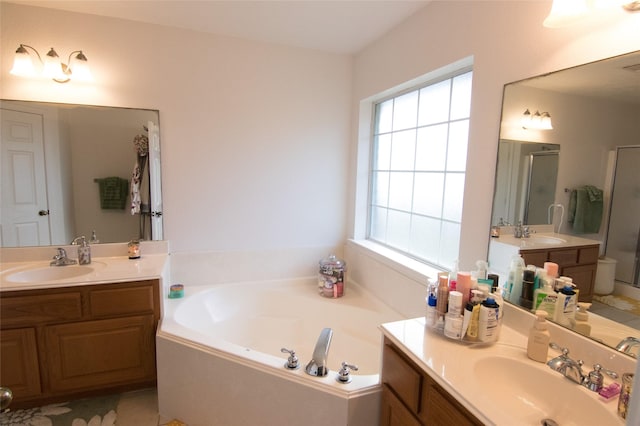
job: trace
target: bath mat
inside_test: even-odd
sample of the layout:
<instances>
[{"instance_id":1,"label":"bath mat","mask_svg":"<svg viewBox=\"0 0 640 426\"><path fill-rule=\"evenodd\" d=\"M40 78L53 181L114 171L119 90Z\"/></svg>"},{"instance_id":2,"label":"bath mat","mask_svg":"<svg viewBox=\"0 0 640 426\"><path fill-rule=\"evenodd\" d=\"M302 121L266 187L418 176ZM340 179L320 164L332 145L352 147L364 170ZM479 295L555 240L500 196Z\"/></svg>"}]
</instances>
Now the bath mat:
<instances>
[{"instance_id":1,"label":"bath mat","mask_svg":"<svg viewBox=\"0 0 640 426\"><path fill-rule=\"evenodd\" d=\"M617 309L630 312L635 314L640 315L640 301L625 296L619 295L608 295L604 296L598 295L594 295L594 299L602 303L613 307Z\"/></svg>"},{"instance_id":2,"label":"bath mat","mask_svg":"<svg viewBox=\"0 0 640 426\"><path fill-rule=\"evenodd\" d=\"M116 422L116 408L121 396L118 394L102 397L90 398L48 405L35 408L11 410L9 412L0 414L0 426L7 426L114 426Z\"/></svg>"}]
</instances>

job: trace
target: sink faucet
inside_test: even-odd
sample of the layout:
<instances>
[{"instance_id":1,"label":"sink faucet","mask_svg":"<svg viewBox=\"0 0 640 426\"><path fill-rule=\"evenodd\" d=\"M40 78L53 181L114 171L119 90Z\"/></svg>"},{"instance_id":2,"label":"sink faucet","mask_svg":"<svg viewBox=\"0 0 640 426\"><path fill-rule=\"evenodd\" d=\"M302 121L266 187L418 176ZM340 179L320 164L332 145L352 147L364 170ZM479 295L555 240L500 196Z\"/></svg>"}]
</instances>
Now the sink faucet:
<instances>
[{"instance_id":1,"label":"sink faucet","mask_svg":"<svg viewBox=\"0 0 640 426\"><path fill-rule=\"evenodd\" d=\"M68 258L67 255L65 248L57 248L57 254L52 258L54 259L50 262L50 266L64 266L76 264L77 262L76 260Z\"/></svg>"},{"instance_id":2,"label":"sink faucet","mask_svg":"<svg viewBox=\"0 0 640 426\"><path fill-rule=\"evenodd\" d=\"M640 346L640 339L631 336L625 338L616 345L616 350L624 353L636 358L638 354L631 353L631 349L635 347Z\"/></svg>"},{"instance_id":3,"label":"sink faucet","mask_svg":"<svg viewBox=\"0 0 640 426\"><path fill-rule=\"evenodd\" d=\"M331 328L324 328L321 332L319 336L314 350L312 359L310 361L306 366L306 371L309 375L322 377L328 374L327 359L333 332Z\"/></svg>"},{"instance_id":4,"label":"sink faucet","mask_svg":"<svg viewBox=\"0 0 640 426\"><path fill-rule=\"evenodd\" d=\"M562 354L548 361L547 364L551 369L558 372L570 380L578 384L583 384L585 380L585 376L582 370L582 366L583 362L580 360L573 360L568 355L570 351L566 348L561 348ZM554 344L549 344L553 349L558 347Z\"/></svg>"}]
</instances>

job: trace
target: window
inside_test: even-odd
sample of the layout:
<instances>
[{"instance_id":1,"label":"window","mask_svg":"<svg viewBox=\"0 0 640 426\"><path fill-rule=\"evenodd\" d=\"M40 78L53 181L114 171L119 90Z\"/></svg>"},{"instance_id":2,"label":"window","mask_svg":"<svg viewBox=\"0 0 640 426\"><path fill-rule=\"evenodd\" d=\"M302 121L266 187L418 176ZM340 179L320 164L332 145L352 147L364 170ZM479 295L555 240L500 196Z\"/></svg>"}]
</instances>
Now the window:
<instances>
[{"instance_id":1,"label":"window","mask_svg":"<svg viewBox=\"0 0 640 426\"><path fill-rule=\"evenodd\" d=\"M466 163L471 96L472 72L466 70L424 86L375 103L371 162L369 179L370 187L368 214L368 238L417 259L433 265L450 269L458 256Z\"/></svg>"}]
</instances>

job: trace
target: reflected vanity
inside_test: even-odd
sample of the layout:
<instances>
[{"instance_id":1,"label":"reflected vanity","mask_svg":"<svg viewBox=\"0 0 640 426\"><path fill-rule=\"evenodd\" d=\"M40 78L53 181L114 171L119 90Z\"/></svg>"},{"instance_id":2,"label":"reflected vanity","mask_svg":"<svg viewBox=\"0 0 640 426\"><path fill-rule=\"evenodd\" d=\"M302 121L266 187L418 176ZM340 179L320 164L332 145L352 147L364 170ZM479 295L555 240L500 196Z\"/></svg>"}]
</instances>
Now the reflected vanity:
<instances>
[{"instance_id":1,"label":"reflected vanity","mask_svg":"<svg viewBox=\"0 0 640 426\"><path fill-rule=\"evenodd\" d=\"M154 110L9 100L0 100L2 124L2 199L0 203L2 210L2 247L66 245L79 235L85 235L88 240L95 231L96 239L103 243L127 242L132 239L162 240L162 203L160 177L159 112ZM141 201L140 208L132 211L132 187L136 166L140 169L140 182L137 188ZM139 146L145 138L149 141L147 153Z\"/></svg>"},{"instance_id":2,"label":"reflected vanity","mask_svg":"<svg viewBox=\"0 0 640 426\"><path fill-rule=\"evenodd\" d=\"M632 70L640 66L640 51L504 85L504 92L492 220L492 226L501 226L499 238L490 238L489 257L491 268L502 275L507 273L512 255L521 253L526 263L542 267L545 261L559 262L561 275L571 276L580 289L580 301L590 302L596 293L595 288L598 259L605 256L616 260L616 287L625 286L625 295L640 293L638 286L638 249L640 245L640 203L628 202L635 197L623 196L628 188L640 188L640 173L623 171L624 159L638 155L636 165L640 159L640 150L636 135L640 133L640 84ZM601 189L603 196L601 221L598 229L581 230L571 222L570 204L572 191L587 185ZM639 337L640 332L613 318L589 313L593 339L614 347L630 336ZM525 110L548 111L553 119L553 129L548 130L524 128L521 120ZM512 225L528 226L532 231L529 238L514 238ZM637 346L630 354L638 353Z\"/></svg>"}]
</instances>

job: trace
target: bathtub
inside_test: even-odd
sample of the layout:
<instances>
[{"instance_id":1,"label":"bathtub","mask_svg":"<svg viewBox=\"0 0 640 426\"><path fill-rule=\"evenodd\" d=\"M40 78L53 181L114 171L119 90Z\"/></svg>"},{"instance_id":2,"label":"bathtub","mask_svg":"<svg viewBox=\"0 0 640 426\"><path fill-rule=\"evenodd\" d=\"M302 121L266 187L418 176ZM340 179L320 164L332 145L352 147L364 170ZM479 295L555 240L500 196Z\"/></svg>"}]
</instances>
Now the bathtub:
<instances>
[{"instance_id":1,"label":"bathtub","mask_svg":"<svg viewBox=\"0 0 640 426\"><path fill-rule=\"evenodd\" d=\"M315 278L273 282L257 282L185 287L185 298L178 299L163 298L163 317L157 333L158 394L160 414L163 420L179 419L192 426L276 425L375 425L378 421L380 393L381 337L378 325L403 318L355 284L348 283L344 297L336 299L323 298L318 294ZM310 360L318 336L325 326L334 329L328 358L329 374L324 377L314 377L305 373L305 365ZM336 377L343 361L357 365L349 384L338 383ZM281 352L282 347L295 350L302 366L296 370L285 369L287 354Z\"/></svg>"}]
</instances>

